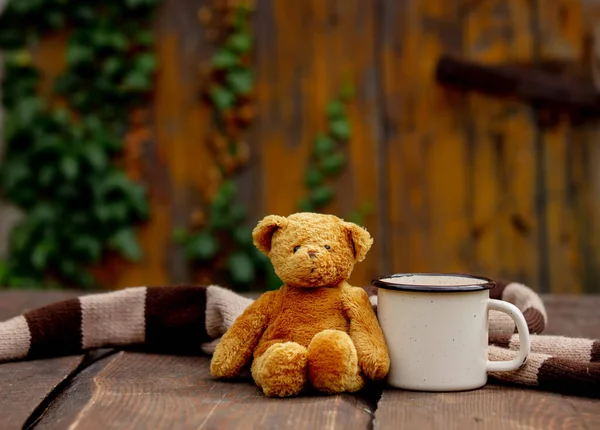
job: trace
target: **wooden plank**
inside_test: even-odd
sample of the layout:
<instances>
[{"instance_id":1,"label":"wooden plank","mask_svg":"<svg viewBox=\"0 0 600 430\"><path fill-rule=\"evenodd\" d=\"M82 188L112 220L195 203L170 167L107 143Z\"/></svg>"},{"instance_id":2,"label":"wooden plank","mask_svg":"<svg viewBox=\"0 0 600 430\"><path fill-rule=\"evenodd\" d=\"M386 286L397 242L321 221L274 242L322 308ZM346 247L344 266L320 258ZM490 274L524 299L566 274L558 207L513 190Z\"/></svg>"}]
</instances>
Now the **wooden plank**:
<instances>
[{"instance_id":1,"label":"wooden plank","mask_svg":"<svg viewBox=\"0 0 600 430\"><path fill-rule=\"evenodd\" d=\"M594 124L571 131L569 170L569 206L572 212L570 221L571 239L574 243L575 250L571 259L572 270L576 270L582 290L588 293L600 293L600 249L598 245L600 241L600 170L597 166L600 162L600 147L598 143L600 128Z\"/></svg>"},{"instance_id":2,"label":"wooden plank","mask_svg":"<svg viewBox=\"0 0 600 430\"><path fill-rule=\"evenodd\" d=\"M178 227L189 228L192 212L200 207L200 203L209 182L209 172L214 163L206 144L206 138L209 132L211 113L201 101L201 93L203 81L199 71L211 56L212 48L198 17L199 8L210 3L206 0L181 1L165 0L158 11L154 32L158 69L155 84L153 103L146 115L146 121L136 135L130 132L126 138L127 144L126 152L134 158L139 153L137 168L148 191L150 203L150 220L140 227L140 241L144 255L142 262L128 263L119 260L111 260L97 272L109 287L118 288L140 285L190 282L193 277L182 249L173 242L173 230Z\"/></svg>"},{"instance_id":3,"label":"wooden plank","mask_svg":"<svg viewBox=\"0 0 600 430\"><path fill-rule=\"evenodd\" d=\"M284 400L265 398L252 382L244 378L236 382L220 382L213 379L208 372L209 357L182 357L138 354L121 352L101 366L97 366L96 372L83 373L75 379L40 422L40 428L55 429L119 429L123 428L150 429L249 428L279 428L283 425L292 428L368 428L373 410L368 401L355 396L307 396ZM74 409L69 405L72 401L82 406L77 414L73 414Z\"/></svg>"},{"instance_id":4,"label":"wooden plank","mask_svg":"<svg viewBox=\"0 0 600 430\"><path fill-rule=\"evenodd\" d=\"M76 370L83 360L83 356L71 356L42 360L8 363L0 364L0 410L2 414L0 425L0 430L20 429L43 401Z\"/></svg>"},{"instance_id":5,"label":"wooden plank","mask_svg":"<svg viewBox=\"0 0 600 430\"><path fill-rule=\"evenodd\" d=\"M434 83L433 66L442 54L459 54L471 60L489 64L524 61L531 58L531 41L529 35L530 10L527 1L443 2L430 1L407 3L387 1L382 14L390 21L385 25L383 54L386 107L394 132L389 134L390 210L394 271L467 271L520 280L536 286L538 278L537 235L533 196L534 180L534 129L527 106L516 103L444 89Z\"/></svg>"},{"instance_id":6,"label":"wooden plank","mask_svg":"<svg viewBox=\"0 0 600 430\"><path fill-rule=\"evenodd\" d=\"M118 354L109 354L109 355L99 359L83 369L72 377L57 394L38 416L29 422L37 429L64 429L77 419L77 417L90 400L94 392L94 378L99 372L118 358Z\"/></svg>"},{"instance_id":7,"label":"wooden plank","mask_svg":"<svg viewBox=\"0 0 600 430\"><path fill-rule=\"evenodd\" d=\"M460 429L473 427L491 429L521 428L536 429L585 428L598 428L600 424L600 400L568 396L526 388L503 386L491 382L481 389L467 392L449 393L422 393L391 389L384 391L378 405L374 422L374 428L399 428ZM600 305L600 296L595 295L584 298L571 296L543 296L549 316L549 325L546 333L579 337L600 338L600 314L596 311Z\"/></svg>"},{"instance_id":8,"label":"wooden plank","mask_svg":"<svg viewBox=\"0 0 600 430\"><path fill-rule=\"evenodd\" d=\"M545 290L560 293L582 291L582 280L575 263L581 250L577 250L575 236L572 231L573 225L573 207L571 203L569 181L570 169L577 166L569 165L573 144L570 126L566 117L555 126L541 129L541 147L538 154L543 183L539 184L540 209L545 220L544 232L547 254L546 261L548 285ZM559 0L550 3L536 2L536 26L532 29L539 45L536 55L536 60L542 63L558 64L559 76L562 67L564 75L572 75L575 64L581 58L585 35L582 23L582 5L580 0Z\"/></svg>"},{"instance_id":9,"label":"wooden plank","mask_svg":"<svg viewBox=\"0 0 600 430\"><path fill-rule=\"evenodd\" d=\"M468 97L468 112L472 155L470 160L472 164L470 180L472 184L471 207L471 234L474 251L474 269L489 276L518 280L537 288L539 284L537 237L537 221L535 217L534 191L535 185L535 125L531 121L529 107L517 101L505 100L473 94ZM472 61L488 65L499 65L529 61L532 54L532 41L530 35L531 11L527 1L502 2L489 0L463 9L459 18L465 21L464 56Z\"/></svg>"},{"instance_id":10,"label":"wooden plank","mask_svg":"<svg viewBox=\"0 0 600 430\"><path fill-rule=\"evenodd\" d=\"M568 226L568 237L571 251L568 261L567 269L576 273L579 289L585 292L596 293L600 292L600 246L600 175L600 147L597 142L600 132L598 121L576 127L571 127L568 136L569 140L566 164L568 187L566 205L569 209ZM554 27L560 30L558 35L566 38L578 36L580 41L570 41L570 45L576 47L582 56L577 63L567 65L568 72L578 74L594 83L596 88L600 88L598 61L600 57L600 23L600 3L593 1L585 1L569 10L559 9L567 18L567 23ZM580 20L580 31L568 22L573 20Z\"/></svg>"},{"instance_id":11,"label":"wooden plank","mask_svg":"<svg viewBox=\"0 0 600 430\"><path fill-rule=\"evenodd\" d=\"M465 200L467 188L466 170L462 168L467 149L460 130L460 98L453 97L433 83L435 64L440 53L460 51L460 24L453 19L456 3L451 1L402 2L384 1L381 13L383 18L382 45L383 90L385 94L386 130L385 139L388 151L389 193L390 239L393 271L461 271L469 269L469 261L462 251L467 233Z\"/></svg>"},{"instance_id":12,"label":"wooden plank","mask_svg":"<svg viewBox=\"0 0 600 430\"><path fill-rule=\"evenodd\" d=\"M598 401L561 396L553 393L544 393L531 390L489 384L481 389L467 392L447 393L422 393L397 390L385 390L379 403L374 422L374 429L401 428L454 429L477 428L494 429L521 428L546 430L568 428L597 428L600 424L600 414L598 410Z\"/></svg>"},{"instance_id":13,"label":"wooden plank","mask_svg":"<svg viewBox=\"0 0 600 430\"><path fill-rule=\"evenodd\" d=\"M256 119L253 137L261 141L258 163L261 167L261 191L254 190L255 201L261 201L260 211L263 215L274 213L286 215L298 210L298 202L309 193L305 185L305 173L315 136L327 131L326 115L328 102L337 97L345 82L353 83L357 96L349 103L349 116L352 132L351 140L344 150L347 157L347 164L341 178L335 181L335 199L323 211L345 217L365 202L371 202L378 211L381 204L378 194L380 183L378 161L379 111L375 43L377 11L374 3L355 0L316 0L301 2L282 2L265 0L257 2L256 16L257 46L256 60L257 82L257 109L260 114ZM375 217L368 217L366 226L375 238L375 244L366 261L358 265L353 273L351 281L359 285L367 285L385 269L380 257L384 251L385 233Z\"/></svg>"},{"instance_id":14,"label":"wooden plank","mask_svg":"<svg viewBox=\"0 0 600 430\"><path fill-rule=\"evenodd\" d=\"M585 296L575 295L541 295L548 313L548 325L544 333L549 334L600 339L600 314L597 309L600 309L600 295L596 294L592 295L590 294Z\"/></svg>"},{"instance_id":15,"label":"wooden plank","mask_svg":"<svg viewBox=\"0 0 600 430\"><path fill-rule=\"evenodd\" d=\"M0 364L0 411L2 411L0 422L0 430L20 429L34 411L82 362L83 356L70 356L44 360L26 361ZM76 297L76 292L52 292L48 293L30 292L2 291L0 295L0 322L29 310L60 300Z\"/></svg>"}]
</instances>

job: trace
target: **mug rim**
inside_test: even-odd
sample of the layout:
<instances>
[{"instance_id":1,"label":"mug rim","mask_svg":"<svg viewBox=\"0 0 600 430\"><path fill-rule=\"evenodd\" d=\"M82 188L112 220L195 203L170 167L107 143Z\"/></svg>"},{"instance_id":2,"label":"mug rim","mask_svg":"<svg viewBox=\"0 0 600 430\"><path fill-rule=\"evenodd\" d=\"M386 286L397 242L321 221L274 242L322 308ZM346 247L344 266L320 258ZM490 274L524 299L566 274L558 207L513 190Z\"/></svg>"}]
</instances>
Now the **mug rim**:
<instances>
[{"instance_id":1,"label":"mug rim","mask_svg":"<svg viewBox=\"0 0 600 430\"><path fill-rule=\"evenodd\" d=\"M489 278L481 276L463 273L425 272L409 272L405 273L397 273L381 276L372 280L371 285L384 289L398 291L425 292L445 293L460 292L473 292L493 289L497 286L496 282ZM483 282L466 285L442 286L410 284L399 282L388 282L383 279L405 278L411 276L432 276L459 277L483 281Z\"/></svg>"}]
</instances>

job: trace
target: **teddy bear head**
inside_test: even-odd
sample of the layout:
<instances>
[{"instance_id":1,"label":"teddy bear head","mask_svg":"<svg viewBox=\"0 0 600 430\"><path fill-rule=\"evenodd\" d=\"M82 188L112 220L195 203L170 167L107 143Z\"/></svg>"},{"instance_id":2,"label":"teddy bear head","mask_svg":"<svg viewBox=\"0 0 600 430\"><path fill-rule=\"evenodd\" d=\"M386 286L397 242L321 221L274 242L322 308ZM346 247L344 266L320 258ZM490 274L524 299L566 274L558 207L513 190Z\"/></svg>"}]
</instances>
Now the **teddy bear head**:
<instances>
[{"instance_id":1,"label":"teddy bear head","mask_svg":"<svg viewBox=\"0 0 600 430\"><path fill-rule=\"evenodd\" d=\"M348 279L356 263L364 259L374 240L364 228L333 215L303 212L286 216L270 215L261 220L252 232L255 246L270 258L276 273L283 282L292 287L316 287L335 286Z\"/></svg>"}]
</instances>

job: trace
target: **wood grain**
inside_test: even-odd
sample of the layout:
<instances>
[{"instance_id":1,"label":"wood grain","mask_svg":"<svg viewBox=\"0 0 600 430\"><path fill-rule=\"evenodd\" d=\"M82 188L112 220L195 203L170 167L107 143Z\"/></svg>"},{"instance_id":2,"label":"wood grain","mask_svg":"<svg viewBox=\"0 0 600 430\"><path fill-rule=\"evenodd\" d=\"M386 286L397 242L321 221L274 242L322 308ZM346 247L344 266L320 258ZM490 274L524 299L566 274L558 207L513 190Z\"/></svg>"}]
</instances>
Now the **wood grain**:
<instances>
[{"instance_id":1,"label":"wood grain","mask_svg":"<svg viewBox=\"0 0 600 430\"><path fill-rule=\"evenodd\" d=\"M542 295L542 299L548 313L548 324L544 333L576 337L585 337L595 339L600 339L600 294L588 294L583 298L577 295Z\"/></svg>"},{"instance_id":2,"label":"wood grain","mask_svg":"<svg viewBox=\"0 0 600 430\"><path fill-rule=\"evenodd\" d=\"M469 171L472 190L467 196L470 212L471 243L473 258L470 264L473 269L492 277L502 277L519 280L539 289L538 245L537 241L538 229L535 211L535 176L534 172L535 150L534 140L535 128L530 119L531 113L528 106L513 100L504 100L472 94L468 96L466 121L471 154L465 166ZM530 59L532 54L532 44L530 30L530 12L527 1L502 2L489 0L468 8L462 8L462 14L457 18L465 21L463 55L472 61L490 65L524 61Z\"/></svg>"},{"instance_id":3,"label":"wood grain","mask_svg":"<svg viewBox=\"0 0 600 430\"><path fill-rule=\"evenodd\" d=\"M246 379L234 383L217 382L208 373L209 358L205 357L182 357L136 354L121 352L113 358L95 374L91 372L87 377L76 378L62 397L61 402L80 401L82 396L89 399L70 423L62 419L59 424L53 417L65 417L50 410L46 418L39 423L42 428L99 429L119 429L123 428L150 429L260 428L280 428L285 424L286 428L343 428L348 425L357 428L367 428L372 412L367 401L351 396L314 397L310 396L291 399L266 399L252 382ZM90 380L93 387L90 397Z\"/></svg>"},{"instance_id":4,"label":"wood grain","mask_svg":"<svg viewBox=\"0 0 600 430\"><path fill-rule=\"evenodd\" d=\"M20 429L34 411L82 362L83 356L71 356L44 360L7 363L0 364L0 411L2 411L0 422L0 430Z\"/></svg>"},{"instance_id":5,"label":"wood grain","mask_svg":"<svg viewBox=\"0 0 600 430\"><path fill-rule=\"evenodd\" d=\"M6 363L0 365L0 422L0 430L20 429L34 411L58 385L66 379L82 362L83 356L73 356L42 360ZM29 310L60 300L71 298L75 296L76 292L51 292L47 293L33 292L0 292L0 322Z\"/></svg>"},{"instance_id":6,"label":"wood grain","mask_svg":"<svg viewBox=\"0 0 600 430\"><path fill-rule=\"evenodd\" d=\"M485 387L474 391L455 393L423 393L394 390L385 390L379 403L374 422L374 429L400 428L452 429L499 429L516 428L531 429L596 428L600 423L600 409L596 400L568 398L554 393L543 393L531 390L489 384Z\"/></svg>"},{"instance_id":7,"label":"wood grain","mask_svg":"<svg viewBox=\"0 0 600 430\"><path fill-rule=\"evenodd\" d=\"M370 202L379 212L381 203L378 193L381 181L388 180L380 177L378 156L380 125L380 108L376 69L377 58L376 34L377 10L373 2L337 0L314 0L302 2L261 1L256 6L257 51L256 55L257 79L257 109L259 113L254 129L253 138L261 140L258 157L262 172L260 190L252 190L260 198L262 215L273 213L285 215L298 211L298 202L309 193L304 181L307 163L316 136L327 132L327 106L339 93L345 83L350 83L356 88L356 96L349 104L349 118L351 123L352 135L347 147L342 149L348 159L343 175L333 183L336 190L334 201L323 211L345 217L366 202ZM356 267L351 280L360 285L367 284L386 269L380 257L384 251L382 247L384 232L374 216L366 219L366 227L378 239L367 260Z\"/></svg>"},{"instance_id":8,"label":"wood grain","mask_svg":"<svg viewBox=\"0 0 600 430\"><path fill-rule=\"evenodd\" d=\"M345 149L347 169L335 183L336 200L324 210L344 216L367 200L373 203L376 213L365 221L376 242L366 261L357 266L350 281L357 285L368 285L372 278L391 271L465 271L518 280L541 292L578 293L600 291L600 170L599 121L579 125L559 117L556 127L544 128L536 122L536 111L526 103L444 89L435 82L433 70L440 55L451 54L484 64L532 66L598 86L599 32L600 3L582 0L480 0L423 0L416 2L388 0L312 0L301 2L257 0L254 21L257 116L246 138L251 149L250 165L236 178L250 227L268 213L288 214L298 209L298 201L305 195L304 174L314 137L325 130L327 105L347 79L355 85L356 95L349 108L353 137ZM198 98L204 81L198 70L209 62L214 49L196 13L212 0L166 0L160 7L154 29L158 67L154 96L141 131L130 130L125 139L129 174L145 183L150 196L151 220L139 228L144 257L137 265L110 258L95 272L109 288L194 281L183 252L172 240L173 228L187 226L210 181L209 174L214 163L203 141L210 127L210 113ZM39 91L48 95L51 79L63 70L64 33L46 37L33 53L44 74Z\"/></svg>"}]
</instances>

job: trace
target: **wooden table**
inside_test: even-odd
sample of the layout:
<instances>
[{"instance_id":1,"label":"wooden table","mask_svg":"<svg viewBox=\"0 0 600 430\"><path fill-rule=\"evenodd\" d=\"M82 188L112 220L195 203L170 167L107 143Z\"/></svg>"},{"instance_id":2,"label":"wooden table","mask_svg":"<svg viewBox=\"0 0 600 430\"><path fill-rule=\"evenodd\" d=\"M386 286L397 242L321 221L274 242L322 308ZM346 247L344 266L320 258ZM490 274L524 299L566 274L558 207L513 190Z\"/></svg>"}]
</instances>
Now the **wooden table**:
<instances>
[{"instance_id":1,"label":"wooden table","mask_svg":"<svg viewBox=\"0 0 600 430\"><path fill-rule=\"evenodd\" d=\"M561 428L584 429L600 429L600 400L497 385L490 383L483 389L462 393L418 393L374 387L359 395L318 396L289 399L266 399L248 377L234 383L217 382L208 372L209 357L166 356L107 350L87 355L23 362L0 364L0 429L145 429L295 428L318 429L397 429L545 429ZM547 333L600 338L600 297L553 297L544 297L550 318ZM0 292L0 320L5 320L26 310L76 295L71 292Z\"/></svg>"}]
</instances>

